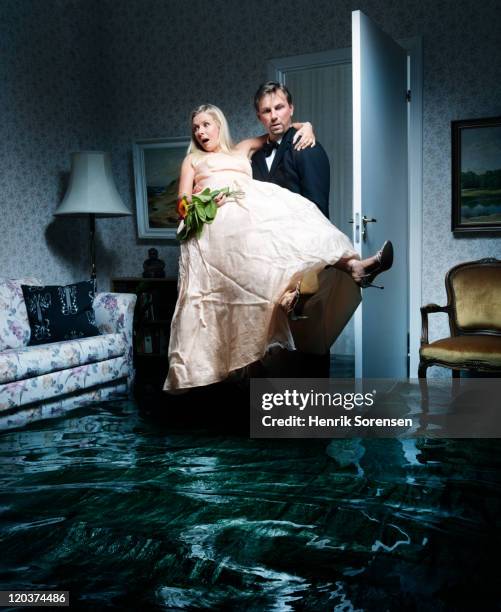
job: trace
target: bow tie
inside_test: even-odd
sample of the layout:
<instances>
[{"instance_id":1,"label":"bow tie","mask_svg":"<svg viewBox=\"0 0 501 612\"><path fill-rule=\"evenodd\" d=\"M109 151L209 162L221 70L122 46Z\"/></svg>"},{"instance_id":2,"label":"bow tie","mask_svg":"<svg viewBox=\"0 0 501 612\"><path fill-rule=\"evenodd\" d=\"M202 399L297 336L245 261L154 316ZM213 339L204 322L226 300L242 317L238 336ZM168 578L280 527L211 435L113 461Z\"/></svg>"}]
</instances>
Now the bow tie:
<instances>
[{"instance_id":1,"label":"bow tie","mask_svg":"<svg viewBox=\"0 0 501 612\"><path fill-rule=\"evenodd\" d=\"M263 145L262 149L266 157L270 156L272 153L274 149L278 149L279 145L276 141L270 141L272 142L267 142Z\"/></svg>"}]
</instances>

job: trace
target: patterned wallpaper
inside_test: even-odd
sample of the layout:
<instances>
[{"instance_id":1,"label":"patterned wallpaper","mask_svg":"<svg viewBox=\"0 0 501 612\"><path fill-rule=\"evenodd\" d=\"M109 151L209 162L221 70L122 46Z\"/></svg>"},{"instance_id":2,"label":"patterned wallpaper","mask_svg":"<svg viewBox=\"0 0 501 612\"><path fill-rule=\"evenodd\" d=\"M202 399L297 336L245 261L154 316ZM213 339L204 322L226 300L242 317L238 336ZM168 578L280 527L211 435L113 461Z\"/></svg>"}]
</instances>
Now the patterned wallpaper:
<instances>
[{"instance_id":1,"label":"patterned wallpaper","mask_svg":"<svg viewBox=\"0 0 501 612\"><path fill-rule=\"evenodd\" d=\"M444 272L460 261L501 254L501 239L487 236L454 238L450 231L450 120L501 114L501 65L498 48L501 32L501 0L313 0L251 0L237 4L231 0L66 0L0 0L0 133L1 211L0 274L5 276L36 275L47 281L64 281L82 278L87 271L87 225L84 219L55 219L52 214L65 191L71 151L92 148L110 150L118 188L126 204L134 210L131 141L141 138L186 135L189 110L207 100L224 108L236 139L261 131L252 111L251 99L256 86L266 77L266 59L350 46L351 10L362 9L396 39L422 35L424 51L423 212L423 302L445 302ZM134 217L97 220L98 275L103 289L111 276L139 274L149 246L156 245L171 274L176 270L178 248L165 242L138 241ZM432 326L432 334L446 334L445 320Z\"/></svg>"},{"instance_id":2,"label":"patterned wallpaper","mask_svg":"<svg viewBox=\"0 0 501 612\"><path fill-rule=\"evenodd\" d=\"M99 90L101 65L97 56L100 45L96 40L95 15L89 9L95 2L67 1L56 2L1 0L0 8L0 199L2 238L0 242L0 276L35 275L46 280L71 280L86 274L87 263L84 259L87 238L84 220L54 219L52 214L65 189L69 167L69 151L100 146L103 123L95 93Z\"/></svg>"}]
</instances>

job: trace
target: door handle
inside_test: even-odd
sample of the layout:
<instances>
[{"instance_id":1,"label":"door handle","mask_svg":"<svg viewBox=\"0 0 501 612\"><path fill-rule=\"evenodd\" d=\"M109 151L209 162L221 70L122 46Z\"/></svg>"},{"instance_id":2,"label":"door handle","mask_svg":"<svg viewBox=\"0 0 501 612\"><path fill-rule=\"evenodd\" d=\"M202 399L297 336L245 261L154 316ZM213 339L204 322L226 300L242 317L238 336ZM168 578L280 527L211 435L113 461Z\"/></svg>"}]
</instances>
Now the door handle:
<instances>
[{"instance_id":1,"label":"door handle","mask_svg":"<svg viewBox=\"0 0 501 612\"><path fill-rule=\"evenodd\" d=\"M373 223L377 222L377 219L373 218L369 218L364 215L362 218L362 233L361 231L363 241L365 242L367 233L366 227L367 223ZM354 241L358 242L358 233L360 228L358 222L356 225L356 240ZM355 222L353 218L349 220L350 225L351 224L355 223ZM357 219L358 217L358 212L357 214Z\"/></svg>"},{"instance_id":2,"label":"door handle","mask_svg":"<svg viewBox=\"0 0 501 612\"><path fill-rule=\"evenodd\" d=\"M377 219L373 218L369 218L364 215L362 217L362 238L365 243L366 239L367 231L366 227L368 223L373 223L377 222Z\"/></svg>"}]
</instances>

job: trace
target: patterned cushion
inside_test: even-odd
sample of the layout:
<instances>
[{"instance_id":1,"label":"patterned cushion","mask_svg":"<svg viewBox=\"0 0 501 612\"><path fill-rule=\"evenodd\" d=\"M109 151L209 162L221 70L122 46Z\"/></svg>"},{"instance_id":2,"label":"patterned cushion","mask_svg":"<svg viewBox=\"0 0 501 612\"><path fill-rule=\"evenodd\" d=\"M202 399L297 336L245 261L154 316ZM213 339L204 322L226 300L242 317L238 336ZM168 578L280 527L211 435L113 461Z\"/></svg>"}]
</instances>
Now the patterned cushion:
<instances>
[{"instance_id":1,"label":"patterned cushion","mask_svg":"<svg viewBox=\"0 0 501 612\"><path fill-rule=\"evenodd\" d=\"M114 333L76 340L53 343L31 347L25 347L5 351L0 353L0 384L8 383L78 366L102 361L127 354L128 348L122 333Z\"/></svg>"},{"instance_id":2,"label":"patterned cushion","mask_svg":"<svg viewBox=\"0 0 501 612\"><path fill-rule=\"evenodd\" d=\"M38 285L42 285L36 278L26 278L17 280L0 279L0 351L11 349L19 348L28 344L30 336L30 328L23 295L21 288L21 284Z\"/></svg>"},{"instance_id":3,"label":"patterned cushion","mask_svg":"<svg viewBox=\"0 0 501 612\"><path fill-rule=\"evenodd\" d=\"M63 286L49 286L37 287L22 285L31 331L30 345L35 345L99 335L99 331L95 324L95 317L92 305L95 293L95 281L90 280Z\"/></svg>"}]
</instances>

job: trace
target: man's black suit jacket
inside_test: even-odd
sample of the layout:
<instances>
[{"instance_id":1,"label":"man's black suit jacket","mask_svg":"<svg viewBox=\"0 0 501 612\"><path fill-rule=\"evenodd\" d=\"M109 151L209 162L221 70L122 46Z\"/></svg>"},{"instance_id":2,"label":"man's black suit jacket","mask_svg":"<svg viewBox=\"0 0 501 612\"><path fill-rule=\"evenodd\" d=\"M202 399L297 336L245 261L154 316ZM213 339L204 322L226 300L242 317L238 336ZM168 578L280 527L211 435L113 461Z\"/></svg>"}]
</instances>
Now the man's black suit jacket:
<instances>
[{"instance_id":1,"label":"man's black suit jacket","mask_svg":"<svg viewBox=\"0 0 501 612\"><path fill-rule=\"evenodd\" d=\"M314 202L324 215L329 218L329 210L330 168L328 158L322 146L317 142L315 146L298 151L294 150L292 140L296 130L291 127L283 137L275 156L270 171L268 171L265 153L261 149L252 156L252 170L254 179L277 184Z\"/></svg>"}]
</instances>

